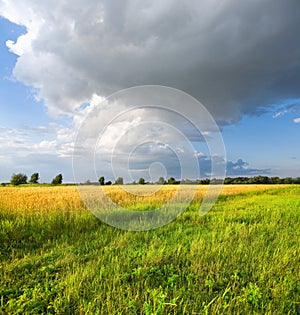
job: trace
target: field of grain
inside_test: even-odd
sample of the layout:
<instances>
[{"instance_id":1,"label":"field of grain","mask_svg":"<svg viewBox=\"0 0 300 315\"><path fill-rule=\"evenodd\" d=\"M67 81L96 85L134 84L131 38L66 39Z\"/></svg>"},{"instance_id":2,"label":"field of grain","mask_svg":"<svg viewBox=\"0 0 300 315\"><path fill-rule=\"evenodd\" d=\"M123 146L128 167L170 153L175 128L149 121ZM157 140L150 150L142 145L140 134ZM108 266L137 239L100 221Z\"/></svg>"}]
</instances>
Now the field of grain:
<instances>
[{"instance_id":1,"label":"field of grain","mask_svg":"<svg viewBox=\"0 0 300 315\"><path fill-rule=\"evenodd\" d=\"M37 186L29 187L22 187L0 187L0 205L1 209L6 209L11 213L23 214L35 213L64 212L79 212L86 209L76 186ZM97 186L84 186L80 188L93 193L98 190L103 189L109 198L121 206L128 207L132 207L135 205L140 205L153 204L158 206L170 200L177 193L178 186L168 185L160 187L153 185L129 185L120 190L119 186L107 186L103 187ZM222 189L222 195L235 195L251 191L265 190L269 188L273 188L280 187L280 185L224 185ZM183 185L182 187L189 193L195 194L195 202L201 200L205 194L208 186L204 185Z\"/></svg>"},{"instance_id":2,"label":"field of grain","mask_svg":"<svg viewBox=\"0 0 300 315\"><path fill-rule=\"evenodd\" d=\"M107 225L96 218L86 208L75 186L40 187L0 187L0 314L223 314L300 314L300 234L299 230L300 214L300 186L227 185L223 187L222 193L212 210L204 216L199 216L198 210L207 186L184 186L187 191L197 190L195 198L183 214L170 224L155 230L140 232L123 231ZM118 186L105 187L105 192L116 202L133 210L148 210L164 203L176 194L178 187L166 185L156 192L149 186L130 187L137 193L133 196L121 190Z\"/></svg>"}]
</instances>

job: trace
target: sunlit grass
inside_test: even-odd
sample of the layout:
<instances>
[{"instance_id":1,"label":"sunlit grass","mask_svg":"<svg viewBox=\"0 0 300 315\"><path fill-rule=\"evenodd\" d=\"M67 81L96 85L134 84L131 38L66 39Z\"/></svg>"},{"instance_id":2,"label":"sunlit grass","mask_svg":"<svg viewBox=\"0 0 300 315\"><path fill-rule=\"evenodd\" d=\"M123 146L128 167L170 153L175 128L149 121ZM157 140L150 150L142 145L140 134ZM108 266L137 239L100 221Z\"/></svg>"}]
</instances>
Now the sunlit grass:
<instances>
[{"instance_id":1,"label":"sunlit grass","mask_svg":"<svg viewBox=\"0 0 300 315\"><path fill-rule=\"evenodd\" d=\"M196 197L185 212L168 225L153 231L141 232L123 231L106 225L93 216L85 207L75 187L0 187L0 314L197 314L300 314L300 250L299 246L300 198L300 187L250 186L224 186L223 193L212 210L204 216L198 216L199 203L205 192L205 186L185 186L187 190L198 189ZM139 196L131 196L116 186L105 187L108 194L125 205L147 210L150 204L160 204L173 197L177 186L163 186L161 190L152 195L147 194L147 186L136 186Z\"/></svg>"}]
</instances>

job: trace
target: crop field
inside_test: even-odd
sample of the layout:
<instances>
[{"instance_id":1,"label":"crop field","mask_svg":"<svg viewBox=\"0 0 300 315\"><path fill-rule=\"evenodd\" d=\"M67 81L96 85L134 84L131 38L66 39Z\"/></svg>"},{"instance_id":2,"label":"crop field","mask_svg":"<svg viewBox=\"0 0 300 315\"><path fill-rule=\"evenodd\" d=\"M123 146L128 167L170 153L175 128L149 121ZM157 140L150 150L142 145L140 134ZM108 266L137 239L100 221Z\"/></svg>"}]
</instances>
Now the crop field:
<instances>
[{"instance_id":1,"label":"crop field","mask_svg":"<svg viewBox=\"0 0 300 315\"><path fill-rule=\"evenodd\" d=\"M197 193L187 208L176 220L158 229L141 232L121 230L103 223L87 210L75 186L47 186L22 187L0 187L0 314L211 314L300 314L300 185L267 186L259 185L226 185L212 210L203 216L199 216L199 206L207 188L206 186L184 186L187 192L193 190ZM153 209L165 203L176 194L178 186L165 185L158 192L153 192L153 187L146 185L131 187L137 191L135 197L115 186L104 187L109 198L133 211Z\"/></svg>"}]
</instances>

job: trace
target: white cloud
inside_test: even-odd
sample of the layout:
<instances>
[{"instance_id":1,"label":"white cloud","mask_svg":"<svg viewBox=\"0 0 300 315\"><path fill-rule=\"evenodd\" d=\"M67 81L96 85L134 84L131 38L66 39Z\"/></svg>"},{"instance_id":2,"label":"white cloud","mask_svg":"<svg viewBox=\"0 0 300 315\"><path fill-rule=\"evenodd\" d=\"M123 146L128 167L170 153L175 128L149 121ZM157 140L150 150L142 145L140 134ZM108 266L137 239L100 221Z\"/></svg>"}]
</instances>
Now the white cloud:
<instances>
[{"instance_id":1,"label":"white cloud","mask_svg":"<svg viewBox=\"0 0 300 315\"><path fill-rule=\"evenodd\" d=\"M200 177L198 170L198 160L199 154L195 154L195 148L194 143L204 143L204 137L216 142L216 129L202 110L198 109L189 118L198 123L204 134L202 136L199 130L183 117L182 103L187 110L197 103L193 98L186 97L185 93L179 93L169 89L159 89L151 87L126 90L113 97L106 99L103 105L95 106L84 119L81 125L75 148L75 168L78 172L77 180L83 181L87 173L90 179L94 180L103 175L111 179L122 175L126 181L134 179L143 172L145 178L149 177L149 169L154 162L164 166L168 176L191 178ZM157 100L162 97L169 102L164 105L172 104L172 109L153 106L140 107L140 104L158 104ZM94 172L94 161L97 173ZM147 94L146 99L143 94Z\"/></svg>"},{"instance_id":2,"label":"white cloud","mask_svg":"<svg viewBox=\"0 0 300 315\"><path fill-rule=\"evenodd\" d=\"M0 125L0 181L8 181L13 172L23 172L28 174L38 171L41 175L41 180L49 182L56 172L62 171L63 168L68 181L73 181L71 166L71 159L73 151L75 131L71 128L69 129L64 126L56 124L50 124L47 126L29 127L27 126L17 129L2 127Z\"/></svg>"},{"instance_id":3,"label":"white cloud","mask_svg":"<svg viewBox=\"0 0 300 315\"><path fill-rule=\"evenodd\" d=\"M47 131L42 127L30 129L26 127L18 129L10 129L3 127L0 128L0 151L3 152L1 155L6 156L15 154L16 155L25 157L32 154L55 154L60 155L59 153L62 148L62 146L67 144L69 142L59 141L58 133L66 132L66 129L62 126L55 125L54 129L50 124ZM42 130L46 133L37 133L37 130ZM54 140L49 140L52 138Z\"/></svg>"},{"instance_id":4,"label":"white cloud","mask_svg":"<svg viewBox=\"0 0 300 315\"><path fill-rule=\"evenodd\" d=\"M300 116L299 118L295 118L294 121L296 123L300 123Z\"/></svg>"},{"instance_id":5,"label":"white cloud","mask_svg":"<svg viewBox=\"0 0 300 315\"><path fill-rule=\"evenodd\" d=\"M294 100L289 104L285 105L285 106L280 108L273 114L273 118L278 118L283 116L287 114L297 115L300 114L300 107L299 98L298 100ZM294 122L297 123L298 118L296 118L295 117Z\"/></svg>"}]
</instances>

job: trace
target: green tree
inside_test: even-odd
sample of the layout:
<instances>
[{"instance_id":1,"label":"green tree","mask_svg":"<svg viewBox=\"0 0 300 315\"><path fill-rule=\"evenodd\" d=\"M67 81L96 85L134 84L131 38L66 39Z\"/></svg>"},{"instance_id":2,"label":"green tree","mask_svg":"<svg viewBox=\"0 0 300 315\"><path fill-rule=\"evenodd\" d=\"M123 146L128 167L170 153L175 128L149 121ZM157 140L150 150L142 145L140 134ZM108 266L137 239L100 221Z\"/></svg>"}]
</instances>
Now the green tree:
<instances>
[{"instance_id":1,"label":"green tree","mask_svg":"<svg viewBox=\"0 0 300 315\"><path fill-rule=\"evenodd\" d=\"M58 174L52 181L51 184L55 185L62 184L63 177L62 174Z\"/></svg>"},{"instance_id":2,"label":"green tree","mask_svg":"<svg viewBox=\"0 0 300 315\"><path fill-rule=\"evenodd\" d=\"M164 177L160 176L162 177L159 177L158 181L156 182L161 185L165 184L165 180Z\"/></svg>"},{"instance_id":3,"label":"green tree","mask_svg":"<svg viewBox=\"0 0 300 315\"><path fill-rule=\"evenodd\" d=\"M39 173L33 173L31 176L30 181L29 179L29 183L33 184L37 184L39 179Z\"/></svg>"},{"instance_id":4,"label":"green tree","mask_svg":"<svg viewBox=\"0 0 300 315\"><path fill-rule=\"evenodd\" d=\"M270 180L271 183L274 184L280 184L280 178L278 177L271 177Z\"/></svg>"},{"instance_id":5,"label":"green tree","mask_svg":"<svg viewBox=\"0 0 300 315\"><path fill-rule=\"evenodd\" d=\"M202 179L201 181L200 179L200 184L203 185L209 185L210 183L210 179Z\"/></svg>"},{"instance_id":6,"label":"green tree","mask_svg":"<svg viewBox=\"0 0 300 315\"><path fill-rule=\"evenodd\" d=\"M293 179L291 177L287 177L283 179L285 185L286 184L292 184L293 183Z\"/></svg>"},{"instance_id":7,"label":"green tree","mask_svg":"<svg viewBox=\"0 0 300 315\"><path fill-rule=\"evenodd\" d=\"M144 185L145 183L145 179L144 178L140 178L138 183L141 185Z\"/></svg>"},{"instance_id":8,"label":"green tree","mask_svg":"<svg viewBox=\"0 0 300 315\"><path fill-rule=\"evenodd\" d=\"M176 181L177 180L173 177L170 177L168 180L168 184L175 185L173 184L177 184L180 182Z\"/></svg>"},{"instance_id":9,"label":"green tree","mask_svg":"<svg viewBox=\"0 0 300 315\"><path fill-rule=\"evenodd\" d=\"M99 184L101 185L105 185L105 180L104 176L101 176L99 179Z\"/></svg>"},{"instance_id":10,"label":"green tree","mask_svg":"<svg viewBox=\"0 0 300 315\"><path fill-rule=\"evenodd\" d=\"M300 184L300 177L298 177L294 179L294 183L296 184Z\"/></svg>"},{"instance_id":11,"label":"green tree","mask_svg":"<svg viewBox=\"0 0 300 315\"><path fill-rule=\"evenodd\" d=\"M11 178L10 183L13 185L27 184L27 176L24 174L20 173L16 174L14 173Z\"/></svg>"},{"instance_id":12,"label":"green tree","mask_svg":"<svg viewBox=\"0 0 300 315\"><path fill-rule=\"evenodd\" d=\"M119 185L123 185L123 177L118 177L115 182L115 184Z\"/></svg>"}]
</instances>

